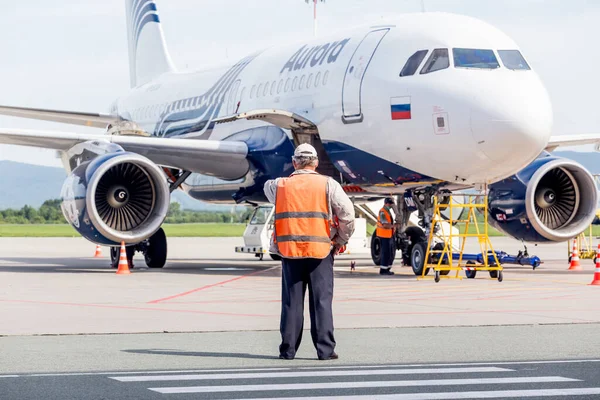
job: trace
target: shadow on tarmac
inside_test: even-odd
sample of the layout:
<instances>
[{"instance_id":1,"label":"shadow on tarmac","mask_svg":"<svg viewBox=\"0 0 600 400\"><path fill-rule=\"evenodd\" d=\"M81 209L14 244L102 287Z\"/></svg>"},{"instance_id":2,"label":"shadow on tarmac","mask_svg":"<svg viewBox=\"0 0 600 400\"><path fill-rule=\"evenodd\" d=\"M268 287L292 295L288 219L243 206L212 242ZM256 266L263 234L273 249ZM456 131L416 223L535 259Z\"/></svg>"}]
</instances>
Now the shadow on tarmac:
<instances>
[{"instance_id":1,"label":"shadow on tarmac","mask_svg":"<svg viewBox=\"0 0 600 400\"><path fill-rule=\"evenodd\" d=\"M279 356L272 356L243 353L211 352L198 352L190 351L170 350L148 349L134 349L130 350L120 350L123 352L136 354L157 355L180 356L193 357L197 357L201 358L205 357L226 358L258 359L271 360L279 359ZM308 358L295 358L298 360L313 360Z\"/></svg>"}]
</instances>

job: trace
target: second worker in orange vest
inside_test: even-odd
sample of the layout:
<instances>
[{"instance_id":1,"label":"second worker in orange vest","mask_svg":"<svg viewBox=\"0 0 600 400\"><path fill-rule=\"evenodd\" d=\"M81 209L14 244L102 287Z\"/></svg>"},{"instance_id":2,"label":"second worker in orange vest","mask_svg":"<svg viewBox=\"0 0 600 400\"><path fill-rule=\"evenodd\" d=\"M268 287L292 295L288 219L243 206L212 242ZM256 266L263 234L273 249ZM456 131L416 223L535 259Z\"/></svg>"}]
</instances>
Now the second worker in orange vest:
<instances>
[{"instance_id":1,"label":"second worker in orange vest","mask_svg":"<svg viewBox=\"0 0 600 400\"><path fill-rule=\"evenodd\" d=\"M391 209L394 204L393 198L386 198L384 202L384 206L380 211L378 217L376 234L379 239L380 245L380 274L383 275L395 275L391 270L393 262L393 246L395 246L395 240L393 218L391 213Z\"/></svg>"},{"instance_id":2,"label":"second worker in orange vest","mask_svg":"<svg viewBox=\"0 0 600 400\"><path fill-rule=\"evenodd\" d=\"M290 177L267 181L263 189L268 200L275 205L275 227L270 251L282 257L282 303L280 329L282 341L279 347L280 359L293 359L301 343L304 318L304 299L308 287L311 324L311 337L320 360L336 359L332 309L333 289L333 267L334 257L347 242L354 231L354 209L351 201L337 182L331 178L319 174L315 171L318 165L318 157L315 148L308 144L301 144L295 150L293 160L295 171ZM332 229L333 219L337 220L336 228Z\"/></svg>"}]
</instances>

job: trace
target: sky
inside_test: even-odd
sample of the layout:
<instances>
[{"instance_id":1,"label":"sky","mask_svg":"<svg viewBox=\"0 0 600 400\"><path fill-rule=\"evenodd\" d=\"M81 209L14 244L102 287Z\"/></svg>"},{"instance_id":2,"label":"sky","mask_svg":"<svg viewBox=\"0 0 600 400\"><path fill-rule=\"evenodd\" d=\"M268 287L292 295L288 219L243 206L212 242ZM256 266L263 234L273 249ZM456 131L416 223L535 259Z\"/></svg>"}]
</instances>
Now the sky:
<instances>
[{"instance_id":1,"label":"sky","mask_svg":"<svg viewBox=\"0 0 600 400\"><path fill-rule=\"evenodd\" d=\"M124 0L21 0L3 3L0 14L0 104L7 105L91 112L106 112L110 103L129 89L129 79ZM479 18L499 28L515 40L543 81L550 95L554 111L554 134L598 133L600 127L599 96L600 92L598 39L600 35L600 0L424 0L425 10L451 12ZM300 0L156 0L171 55L179 70L195 70L205 66L235 61L256 50L313 36L312 6ZM323 34L378 20L391 14L421 12L421 0L328 0L319 4L319 32ZM12 146L0 146L0 159L56 166L61 165L53 151ZM14 128L85 132L100 132L89 128L0 116L0 128Z\"/></svg>"}]
</instances>

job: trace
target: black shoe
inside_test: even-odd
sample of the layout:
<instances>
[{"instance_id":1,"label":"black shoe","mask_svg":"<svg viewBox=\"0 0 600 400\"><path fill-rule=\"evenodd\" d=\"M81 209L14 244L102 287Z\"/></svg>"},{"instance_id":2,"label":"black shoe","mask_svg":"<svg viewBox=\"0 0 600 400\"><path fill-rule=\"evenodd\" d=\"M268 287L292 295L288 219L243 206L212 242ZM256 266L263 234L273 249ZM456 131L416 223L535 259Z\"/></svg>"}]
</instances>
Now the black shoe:
<instances>
[{"instance_id":1,"label":"black shoe","mask_svg":"<svg viewBox=\"0 0 600 400\"><path fill-rule=\"evenodd\" d=\"M393 273L390 269L385 269L381 268L379 273L381 274L379 275L394 275L394 271Z\"/></svg>"},{"instance_id":2,"label":"black shoe","mask_svg":"<svg viewBox=\"0 0 600 400\"><path fill-rule=\"evenodd\" d=\"M319 360L337 360L339 358L338 354L334 352L328 357L319 357Z\"/></svg>"},{"instance_id":3,"label":"black shoe","mask_svg":"<svg viewBox=\"0 0 600 400\"><path fill-rule=\"evenodd\" d=\"M292 360L295 358L293 357L287 356L280 354L279 357L279 359Z\"/></svg>"}]
</instances>

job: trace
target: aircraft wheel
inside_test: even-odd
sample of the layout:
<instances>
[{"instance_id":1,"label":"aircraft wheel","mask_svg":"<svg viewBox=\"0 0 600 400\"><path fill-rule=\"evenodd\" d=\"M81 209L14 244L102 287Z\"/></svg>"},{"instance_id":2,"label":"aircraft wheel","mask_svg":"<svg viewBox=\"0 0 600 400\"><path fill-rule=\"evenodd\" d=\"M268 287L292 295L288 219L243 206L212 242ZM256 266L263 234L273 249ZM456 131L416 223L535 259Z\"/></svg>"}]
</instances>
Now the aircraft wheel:
<instances>
[{"instance_id":1,"label":"aircraft wheel","mask_svg":"<svg viewBox=\"0 0 600 400\"><path fill-rule=\"evenodd\" d=\"M423 274L423 270L425 262L426 250L425 251L426 246L426 242L418 242L414 244L411 253L411 266L415 275L420 276ZM425 271L424 275L427 275L429 271L429 267Z\"/></svg>"},{"instance_id":2,"label":"aircraft wheel","mask_svg":"<svg viewBox=\"0 0 600 400\"><path fill-rule=\"evenodd\" d=\"M144 254L145 258L146 265L150 268L162 268L165 266L167 257L167 241L166 236L163 229L161 227L157 232L148 239L148 245Z\"/></svg>"},{"instance_id":3,"label":"aircraft wheel","mask_svg":"<svg viewBox=\"0 0 600 400\"><path fill-rule=\"evenodd\" d=\"M371 242L371 253L372 261L373 261L375 265L379 266L380 265L381 255L381 242L375 231L374 231L372 235Z\"/></svg>"}]
</instances>

